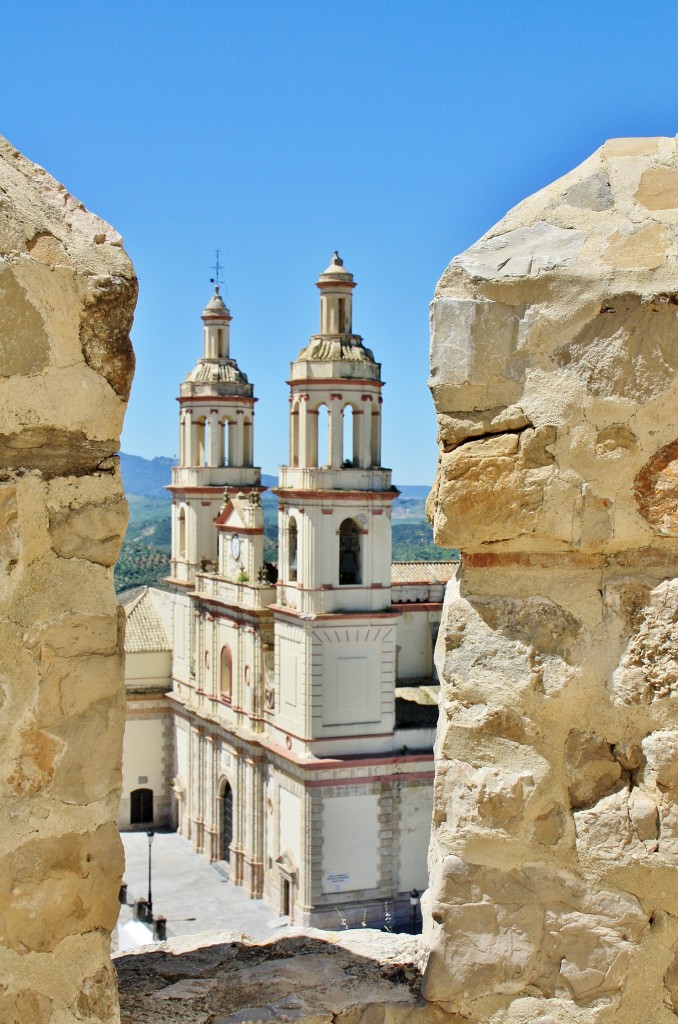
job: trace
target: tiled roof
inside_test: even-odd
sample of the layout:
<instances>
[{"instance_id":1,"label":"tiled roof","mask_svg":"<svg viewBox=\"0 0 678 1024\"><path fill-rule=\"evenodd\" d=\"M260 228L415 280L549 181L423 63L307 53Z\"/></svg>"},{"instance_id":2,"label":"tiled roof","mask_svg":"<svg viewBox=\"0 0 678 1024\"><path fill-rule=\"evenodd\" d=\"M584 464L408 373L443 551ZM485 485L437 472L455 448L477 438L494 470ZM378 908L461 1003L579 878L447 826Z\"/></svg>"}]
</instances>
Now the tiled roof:
<instances>
[{"instance_id":1,"label":"tiled roof","mask_svg":"<svg viewBox=\"0 0 678 1024\"><path fill-rule=\"evenodd\" d=\"M125 650L128 653L171 651L171 646L159 615L154 605L153 600L148 588L144 588L140 594L124 606L127 619L127 624L125 640Z\"/></svg>"},{"instance_id":2,"label":"tiled roof","mask_svg":"<svg viewBox=\"0 0 678 1024\"><path fill-rule=\"evenodd\" d=\"M394 586L411 583L445 583L455 576L458 566L458 561L443 561L439 562L393 562L391 570L391 581Z\"/></svg>"}]
</instances>

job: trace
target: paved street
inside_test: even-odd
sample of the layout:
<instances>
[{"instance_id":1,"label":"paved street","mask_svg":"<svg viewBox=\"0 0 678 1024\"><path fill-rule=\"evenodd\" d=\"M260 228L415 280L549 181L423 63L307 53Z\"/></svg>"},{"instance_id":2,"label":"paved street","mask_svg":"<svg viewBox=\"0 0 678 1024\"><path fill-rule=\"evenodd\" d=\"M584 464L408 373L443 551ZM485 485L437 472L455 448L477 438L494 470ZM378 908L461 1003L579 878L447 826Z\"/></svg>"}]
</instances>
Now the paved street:
<instances>
[{"instance_id":1,"label":"paved street","mask_svg":"<svg viewBox=\"0 0 678 1024\"><path fill-rule=\"evenodd\" d=\"M203 858L193 852L187 840L173 832L157 832L152 845L152 890L154 915L167 917L167 936L223 930L241 931L257 939L265 939L277 934L286 925L263 900L250 900L240 888L233 886ZM124 879L128 886L128 905L140 898L146 899L148 891L148 844L146 831L121 833L126 859ZM132 919L131 906L121 908L120 924L127 925Z\"/></svg>"}]
</instances>

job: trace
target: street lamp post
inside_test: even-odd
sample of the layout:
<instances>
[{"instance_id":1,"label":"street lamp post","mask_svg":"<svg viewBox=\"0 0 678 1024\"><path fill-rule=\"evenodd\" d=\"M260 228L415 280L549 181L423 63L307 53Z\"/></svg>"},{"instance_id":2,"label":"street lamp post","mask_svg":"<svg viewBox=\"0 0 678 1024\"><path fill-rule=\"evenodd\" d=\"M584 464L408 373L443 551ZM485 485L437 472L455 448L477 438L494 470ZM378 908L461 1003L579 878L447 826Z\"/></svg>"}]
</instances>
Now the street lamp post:
<instances>
[{"instance_id":1,"label":"street lamp post","mask_svg":"<svg viewBox=\"0 0 678 1024\"><path fill-rule=\"evenodd\" d=\"M417 908L420 903L420 895L417 889L413 889L410 894L410 902L412 910L412 935L416 934L417 918Z\"/></svg>"},{"instance_id":2,"label":"street lamp post","mask_svg":"<svg viewBox=\"0 0 678 1024\"><path fill-rule=\"evenodd\" d=\"M148 917L149 923L153 921L152 888L152 869L151 852L153 840L155 835L154 830L151 829L147 831L148 845L148 898L147 902L148 912Z\"/></svg>"}]
</instances>

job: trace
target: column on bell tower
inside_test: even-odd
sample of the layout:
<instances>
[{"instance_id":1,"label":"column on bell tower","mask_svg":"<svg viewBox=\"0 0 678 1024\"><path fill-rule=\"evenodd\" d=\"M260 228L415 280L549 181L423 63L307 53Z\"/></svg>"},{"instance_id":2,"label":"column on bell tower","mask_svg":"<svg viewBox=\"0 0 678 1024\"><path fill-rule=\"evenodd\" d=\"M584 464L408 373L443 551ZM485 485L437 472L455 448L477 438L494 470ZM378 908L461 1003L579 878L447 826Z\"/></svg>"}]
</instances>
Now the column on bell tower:
<instances>
[{"instance_id":1,"label":"column on bell tower","mask_svg":"<svg viewBox=\"0 0 678 1024\"><path fill-rule=\"evenodd\" d=\"M173 500L172 529L171 581L187 586L192 584L196 570L217 570L217 532L214 521L222 505L225 491L246 491L260 487L261 470L253 465L253 432L255 399L252 386L230 354L230 326L232 317L217 288L202 313L203 329L203 354L180 386L179 403L179 465L173 468L171 490Z\"/></svg>"}]
</instances>

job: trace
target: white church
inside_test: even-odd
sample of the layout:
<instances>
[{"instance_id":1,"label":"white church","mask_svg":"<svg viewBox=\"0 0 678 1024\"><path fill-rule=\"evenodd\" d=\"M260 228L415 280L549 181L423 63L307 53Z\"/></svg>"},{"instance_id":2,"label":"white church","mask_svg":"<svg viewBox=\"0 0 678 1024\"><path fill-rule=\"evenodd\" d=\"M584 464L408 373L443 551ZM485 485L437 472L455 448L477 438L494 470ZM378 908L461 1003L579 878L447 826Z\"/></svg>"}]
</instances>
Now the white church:
<instances>
[{"instance_id":1,"label":"white church","mask_svg":"<svg viewBox=\"0 0 678 1024\"><path fill-rule=\"evenodd\" d=\"M384 924L385 907L395 924L411 920L410 893L426 887L438 690L432 656L446 582L457 568L454 563L391 563L391 506L398 493L381 461L382 368L352 329L353 279L337 253L319 278L320 328L290 366L290 463L279 470L279 564L265 564L261 472L254 464L254 389L230 353L230 313L216 289L203 313L203 353L180 387L180 455L172 476L172 557L167 590L145 589L127 599L127 709L120 828L170 823L235 884L296 924L336 928L342 916L351 924Z\"/></svg>"}]
</instances>

